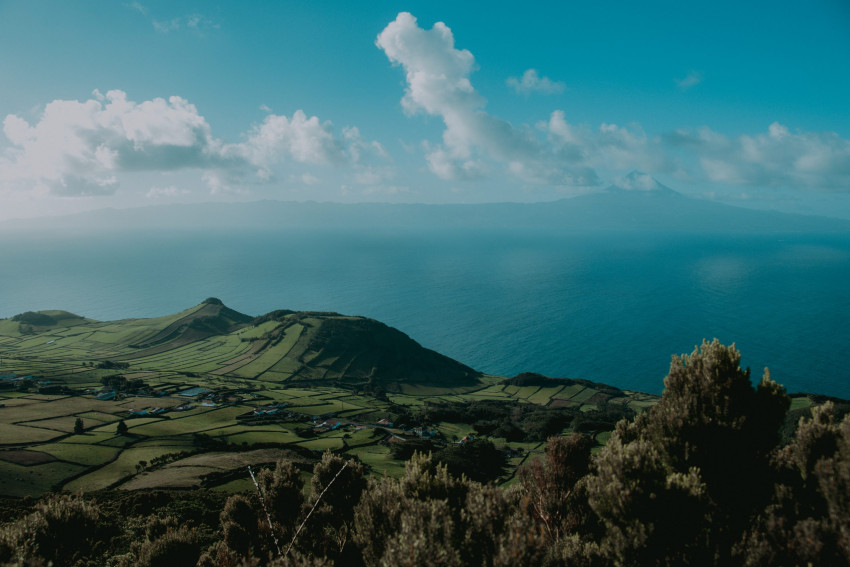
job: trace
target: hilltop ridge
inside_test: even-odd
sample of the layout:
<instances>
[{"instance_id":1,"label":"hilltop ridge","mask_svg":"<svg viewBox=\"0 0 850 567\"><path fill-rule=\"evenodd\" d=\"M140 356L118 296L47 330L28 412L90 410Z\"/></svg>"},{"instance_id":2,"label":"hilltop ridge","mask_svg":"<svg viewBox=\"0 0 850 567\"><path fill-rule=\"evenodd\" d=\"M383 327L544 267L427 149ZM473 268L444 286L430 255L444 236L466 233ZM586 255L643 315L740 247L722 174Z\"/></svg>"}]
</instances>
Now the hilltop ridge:
<instances>
[{"instance_id":1,"label":"hilltop ridge","mask_svg":"<svg viewBox=\"0 0 850 567\"><path fill-rule=\"evenodd\" d=\"M474 385L481 376L480 372L421 345L402 332L372 319L329 312L302 312L278 310L256 317L235 311L216 298L208 298L198 305L174 315L150 319L132 319L108 322L95 321L59 311L27 312L0 322L0 336L23 339L19 341L8 340L3 344L6 357L33 357L62 365L109 361L140 369L163 369L235 379L259 379L272 382L337 384L351 386L366 385L397 391L401 384L424 384L452 387ZM44 341L32 341L29 336L43 336ZM71 326L57 324L61 320L71 320Z\"/></svg>"}]
</instances>

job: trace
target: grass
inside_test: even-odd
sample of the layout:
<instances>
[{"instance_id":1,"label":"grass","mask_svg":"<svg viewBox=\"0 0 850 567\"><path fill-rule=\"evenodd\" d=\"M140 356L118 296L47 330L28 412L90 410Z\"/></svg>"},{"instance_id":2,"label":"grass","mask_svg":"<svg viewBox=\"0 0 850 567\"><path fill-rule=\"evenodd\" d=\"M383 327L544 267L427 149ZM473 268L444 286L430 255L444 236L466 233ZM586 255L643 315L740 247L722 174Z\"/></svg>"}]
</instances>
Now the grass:
<instances>
[{"instance_id":1,"label":"grass","mask_svg":"<svg viewBox=\"0 0 850 567\"><path fill-rule=\"evenodd\" d=\"M4 461L0 461L0 476L3 480L2 494L15 497L37 496L58 486L65 479L86 470L84 466L63 462L54 462L29 467L18 465Z\"/></svg>"},{"instance_id":2,"label":"grass","mask_svg":"<svg viewBox=\"0 0 850 567\"><path fill-rule=\"evenodd\" d=\"M175 447L163 445L150 447L135 447L123 450L116 460L103 466L92 472L72 481L62 488L73 492L78 491L87 492L107 488L120 479L137 473L136 465L141 461L149 461L155 457L184 450L184 447Z\"/></svg>"},{"instance_id":3,"label":"grass","mask_svg":"<svg viewBox=\"0 0 850 567\"><path fill-rule=\"evenodd\" d=\"M212 307L201 305L161 318L101 322L65 319L35 335L20 335L18 323L0 319L0 373L32 374L74 390L74 394L48 395L10 390L0 392L0 444L19 453L7 453L21 462L0 461L0 495L35 495L67 481L66 490L94 490L119 483L126 489L196 486L207 473L226 469L234 459L252 452L250 446L271 443L319 453L328 449L360 458L376 474L402 475L404 464L391 458L388 448L378 444L372 428L358 429L347 427L305 440L294 431L313 426L310 416L334 413L347 424L373 424L382 418L397 419L399 410L390 411L392 402L413 411L430 401L465 402L480 400L524 401L540 405L568 402L585 410L595 406L597 390L579 384L523 387L502 384L503 377L485 375L476 383L457 388L438 384L400 382L386 384L387 400L338 387L333 381L361 356L360 349L317 349L315 341L325 316L286 316L283 322L272 320L256 326L236 326L230 331L189 340L176 331L196 316L210 314ZM163 396L145 396L103 401L81 393L84 388L100 388L103 377L119 373L167 393ZM196 436L199 432L230 445L233 451L200 455L139 473L135 465L169 453L209 451L211 446ZM269 403L287 403L286 411L306 414L307 418L287 418L287 422L250 424L236 418ZM237 398L237 403L203 407L198 400L182 398L175 393L196 386ZM434 426L448 439L459 439L475 430L470 424L442 422ZM187 411L170 411L159 417L133 417L128 410L156 407L170 408L188 402L196 407ZM654 404L658 397L628 392L625 400L632 408L643 409ZM128 362L129 369L97 368L92 365L107 360ZM245 478L224 483L220 490L238 490L248 486ZM537 454L541 443L507 443ZM87 430L79 435L71 433L78 416ZM129 435L117 435L116 428L120 419L129 427ZM809 405L808 397L794 398L792 408ZM596 439L603 443L607 435L601 432ZM350 317L339 317L340 321L357 321ZM492 439L500 447L505 439Z\"/></svg>"},{"instance_id":4,"label":"grass","mask_svg":"<svg viewBox=\"0 0 850 567\"><path fill-rule=\"evenodd\" d=\"M404 472L404 463L398 461L391 458L388 448L381 445L354 448L348 451L347 454L358 457L362 462L370 467L373 473L394 478L400 478Z\"/></svg>"},{"instance_id":5,"label":"grass","mask_svg":"<svg viewBox=\"0 0 850 567\"><path fill-rule=\"evenodd\" d=\"M7 442L13 439L16 444L25 445L36 444L54 439L63 435L63 432L58 431L5 423L0 423L0 438Z\"/></svg>"},{"instance_id":6,"label":"grass","mask_svg":"<svg viewBox=\"0 0 850 567\"><path fill-rule=\"evenodd\" d=\"M94 444L72 443L59 443L46 444L39 446L39 450L49 454L61 460L88 466L102 465L115 457L120 452L120 448Z\"/></svg>"}]
</instances>

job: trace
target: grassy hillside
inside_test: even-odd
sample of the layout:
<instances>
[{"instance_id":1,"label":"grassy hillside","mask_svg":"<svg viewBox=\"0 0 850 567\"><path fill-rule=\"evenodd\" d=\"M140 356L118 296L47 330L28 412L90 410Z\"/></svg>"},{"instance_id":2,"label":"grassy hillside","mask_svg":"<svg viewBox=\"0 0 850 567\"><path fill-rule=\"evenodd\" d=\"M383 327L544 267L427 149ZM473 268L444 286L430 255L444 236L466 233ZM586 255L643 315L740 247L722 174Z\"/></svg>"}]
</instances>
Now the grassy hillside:
<instances>
[{"instance_id":1,"label":"grassy hillside","mask_svg":"<svg viewBox=\"0 0 850 567\"><path fill-rule=\"evenodd\" d=\"M0 493L13 496L34 495L53 488L90 491L109 487L134 488L207 486L235 490L246 487L245 465L276 461L280 451L294 452L309 462L326 449L359 457L376 474L401 475L404 460L415 450L443 451L471 440L492 442L502 453L505 463L492 471L492 477L510 481L518 464L537 457L547 436L578 430L604 441L617 420L652 405L656 397L584 381L556 380L528 373L511 379L483 375L464 365L421 346L405 334L374 320L331 313L276 311L255 318L233 311L214 298L179 313L159 318L101 322L58 311L30 313L0 321L0 476L6 480ZM233 459L199 459L197 455L233 453ZM449 457L464 465L454 452Z\"/></svg>"},{"instance_id":2,"label":"grassy hillside","mask_svg":"<svg viewBox=\"0 0 850 567\"><path fill-rule=\"evenodd\" d=\"M169 379L177 373L198 375L218 380L227 378L261 380L265 382L306 382L339 383L347 385L370 384L391 391L399 391L401 384L423 383L451 387L477 385L481 373L435 352L425 349L401 332L369 319L329 313L278 311L256 318L236 312L212 297L199 305L177 314L161 318L98 322L62 312L28 312L0 322L0 348L10 370L20 361L27 372L78 383L96 382L100 375L90 369L99 365L113 368L115 363L145 378Z\"/></svg>"}]
</instances>

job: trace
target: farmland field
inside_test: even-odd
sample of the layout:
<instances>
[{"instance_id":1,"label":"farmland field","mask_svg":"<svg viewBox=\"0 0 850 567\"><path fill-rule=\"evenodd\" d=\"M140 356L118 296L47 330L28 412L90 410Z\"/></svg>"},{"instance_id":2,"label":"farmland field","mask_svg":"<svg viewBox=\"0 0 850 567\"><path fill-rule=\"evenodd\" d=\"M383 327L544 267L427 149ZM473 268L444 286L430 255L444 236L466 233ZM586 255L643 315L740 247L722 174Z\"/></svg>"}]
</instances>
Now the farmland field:
<instances>
[{"instance_id":1,"label":"farmland field","mask_svg":"<svg viewBox=\"0 0 850 567\"><path fill-rule=\"evenodd\" d=\"M285 451L313 460L326 450L359 458L375 474L400 475L405 462L392 457L388 442L401 443L425 432L439 446L454 443L469 435L521 453L507 460L503 478L512 480L514 467L539 453L542 440L525 441L499 434L480 434L474 421L427 418L433 408L463 408L480 402L501 407L536 408L550 412L593 412L610 398L591 383L560 381L515 386L499 376L482 375L442 357L431 362L418 345L377 323L354 317L286 312L254 321L212 300L163 318L99 322L54 311L54 325L24 327L12 320L0 320L0 476L5 479L0 492L11 496L36 495L53 488L89 491L116 486L129 490L161 487L244 486L247 463L272 451ZM423 378L399 362L382 371L385 354L370 342L375 333L408 356L435 365L435 376L452 375L454 382ZM641 411L655 403L656 396L615 391L619 407ZM594 431L598 443L607 441L606 431ZM338 330L352 324L351 338ZM558 425L554 432L570 431Z\"/></svg>"}]
</instances>

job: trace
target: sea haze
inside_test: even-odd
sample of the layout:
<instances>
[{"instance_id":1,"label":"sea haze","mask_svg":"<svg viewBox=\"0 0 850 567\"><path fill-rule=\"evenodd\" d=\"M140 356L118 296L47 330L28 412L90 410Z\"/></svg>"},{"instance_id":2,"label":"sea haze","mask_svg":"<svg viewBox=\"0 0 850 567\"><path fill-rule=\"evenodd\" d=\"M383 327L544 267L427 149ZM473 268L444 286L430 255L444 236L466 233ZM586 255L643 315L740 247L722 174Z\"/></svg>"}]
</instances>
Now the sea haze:
<instances>
[{"instance_id":1,"label":"sea haze","mask_svg":"<svg viewBox=\"0 0 850 567\"><path fill-rule=\"evenodd\" d=\"M332 311L375 318L404 331L420 343L482 371L504 376L530 370L557 377L584 378L642 391L661 392L671 353L690 352L703 337L737 343L756 379L764 366L791 391L808 391L850 398L847 364L850 266L850 234L724 234L644 231L611 233L524 229L344 230L298 228L271 230L207 230L50 234L0 233L0 318L28 310L63 309L100 320L158 316L177 312L214 295L233 308L255 316L278 308Z\"/></svg>"}]
</instances>

